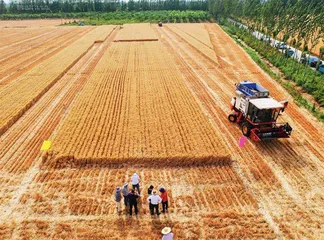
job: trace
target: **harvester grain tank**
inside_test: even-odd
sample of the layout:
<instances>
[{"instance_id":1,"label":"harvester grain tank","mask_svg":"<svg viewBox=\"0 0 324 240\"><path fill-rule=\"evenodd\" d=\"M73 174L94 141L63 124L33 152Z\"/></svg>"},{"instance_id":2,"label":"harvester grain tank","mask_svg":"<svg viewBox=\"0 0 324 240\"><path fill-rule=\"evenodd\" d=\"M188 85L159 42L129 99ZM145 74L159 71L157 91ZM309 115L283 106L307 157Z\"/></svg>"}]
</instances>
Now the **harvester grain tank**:
<instances>
[{"instance_id":1,"label":"harvester grain tank","mask_svg":"<svg viewBox=\"0 0 324 240\"><path fill-rule=\"evenodd\" d=\"M288 105L288 101L279 102L269 96L270 94L268 90L256 83L246 81L236 84L236 96L231 99L231 109L233 112L228 117L229 121L237 123L241 125L242 132L244 136L251 137L254 141L259 141L267 139L280 138L289 138L291 134L292 130L291 126L287 123L283 123L281 124L277 123L277 119Z\"/></svg>"}]
</instances>

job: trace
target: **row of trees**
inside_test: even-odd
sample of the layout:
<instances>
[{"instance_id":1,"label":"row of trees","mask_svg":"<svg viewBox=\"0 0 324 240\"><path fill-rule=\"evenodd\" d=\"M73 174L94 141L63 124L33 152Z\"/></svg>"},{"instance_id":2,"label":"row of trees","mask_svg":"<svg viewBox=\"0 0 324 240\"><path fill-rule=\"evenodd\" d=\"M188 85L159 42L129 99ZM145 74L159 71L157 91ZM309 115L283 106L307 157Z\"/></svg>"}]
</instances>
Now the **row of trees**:
<instances>
[{"instance_id":1,"label":"row of trees","mask_svg":"<svg viewBox=\"0 0 324 240\"><path fill-rule=\"evenodd\" d=\"M310 68L304 66L300 63L291 58L285 54L283 54L271 46L268 42L259 40L252 35L246 29L227 23L225 27L224 27L228 33L242 40L246 44L253 49L259 54L266 59L280 70L285 76L286 80L293 80L297 85L302 87L308 93L314 96L314 97L321 107L324 107L324 75L321 75L318 71L314 71ZM300 104L302 104L309 109L311 109L310 105L305 104L302 99L297 96L300 93L293 91L299 101ZM324 121L324 113L318 116ZM261 60L257 60L257 64L264 64Z\"/></svg>"},{"instance_id":2,"label":"row of trees","mask_svg":"<svg viewBox=\"0 0 324 240\"><path fill-rule=\"evenodd\" d=\"M210 20L210 16L207 11L195 10L196 11L188 10L184 11L176 10L164 10L160 11L126 11L104 12L89 12L67 13L39 13L31 14L27 13L13 14L8 14L0 15L0 20L30 19L40 19L59 18L70 19L67 24L73 25L77 25L81 23L71 19L82 19L82 24L90 25L115 24L136 23L145 22L156 23L160 21L164 23L170 22L174 23L191 22L205 22Z\"/></svg>"},{"instance_id":3,"label":"row of trees","mask_svg":"<svg viewBox=\"0 0 324 240\"><path fill-rule=\"evenodd\" d=\"M1 3L4 0L0 0L0 13L11 13L15 14L22 13L54 13L63 12L67 13L78 12L112 12L120 10L137 11L160 10L201 10L208 11L208 0L195 0L191 1L181 0L114 0L31 0L11 1L11 2L8 8L2 7Z\"/></svg>"},{"instance_id":4,"label":"row of trees","mask_svg":"<svg viewBox=\"0 0 324 240\"><path fill-rule=\"evenodd\" d=\"M4 1L5 0L0 0L0 14L6 13L7 9L6 11L6 5Z\"/></svg>"},{"instance_id":5,"label":"row of trees","mask_svg":"<svg viewBox=\"0 0 324 240\"><path fill-rule=\"evenodd\" d=\"M240 0L209 0L209 9L211 14L219 21L225 18L230 17L242 22L242 21L251 29L262 32L274 38L280 39L285 42L289 40L292 45L297 48L304 44L304 51L312 51L314 47L318 44L319 40L324 37L324 0Z\"/></svg>"}]
</instances>

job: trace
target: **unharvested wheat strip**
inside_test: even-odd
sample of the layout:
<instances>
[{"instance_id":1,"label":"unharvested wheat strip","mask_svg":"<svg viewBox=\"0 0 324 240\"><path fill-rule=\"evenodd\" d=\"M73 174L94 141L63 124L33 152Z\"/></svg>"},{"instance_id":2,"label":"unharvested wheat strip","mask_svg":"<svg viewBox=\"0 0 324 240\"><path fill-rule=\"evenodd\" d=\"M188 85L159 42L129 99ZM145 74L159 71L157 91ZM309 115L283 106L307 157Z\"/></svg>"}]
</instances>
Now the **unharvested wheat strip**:
<instances>
[{"instance_id":1,"label":"unharvested wheat strip","mask_svg":"<svg viewBox=\"0 0 324 240\"><path fill-rule=\"evenodd\" d=\"M127 138L126 138L125 134L121 134L124 132L128 132L129 126L130 111L129 102L131 101L130 98L130 94L125 94L124 97L123 102L125 103L123 108L122 110L123 118L122 116L123 121L122 125L123 127L119 133L120 139L120 143L118 151L118 157L121 158L126 158L128 157L127 154L129 150L129 142L127 142ZM128 82L133 80L129 78L130 79L126 79L126 86L128 86L127 92L130 92L131 90L131 84Z\"/></svg>"},{"instance_id":2,"label":"unharvested wheat strip","mask_svg":"<svg viewBox=\"0 0 324 240\"><path fill-rule=\"evenodd\" d=\"M56 29L50 28L39 28L37 29L30 29L24 30L26 29L20 29L20 31L18 35L17 33L17 37L12 37L8 36L6 39L0 40L0 50L2 51L8 47L11 46L16 45L21 43L25 43L34 39L36 39L44 35L46 35L55 30ZM0 27L0 34L3 30L2 27L1 29Z\"/></svg>"},{"instance_id":3,"label":"unharvested wheat strip","mask_svg":"<svg viewBox=\"0 0 324 240\"><path fill-rule=\"evenodd\" d=\"M114 43L104 56L93 73L88 83L79 96L53 142L53 150L59 152L55 159L68 158L73 154L76 162L84 162L103 163L120 159L126 155L130 159L158 159L162 162L164 158L170 157L169 163L176 164L182 162L195 163L193 159L197 157L197 162L211 162L215 160L208 160L210 156L225 158L227 150L218 143L221 141L213 130L190 93L176 69L170 62L171 60L159 42L135 43ZM135 99L142 99L133 103L129 117L133 118L139 117L139 121L134 122L134 126L129 124L130 128L124 133L123 116L120 112L126 110L128 103L129 95L135 94ZM179 140L183 142L177 149L171 157L166 149L158 149L166 145L161 138L155 138L159 135L175 136L169 139L170 149L178 145ZM119 153L122 138L126 139L126 142L131 142L133 147L127 148L131 150L127 155ZM160 122L162 126L171 126L175 125L175 129L183 129L178 133L168 128L161 128L155 124ZM89 108L80 107L85 104L83 99L87 99L87 106L96 106L94 111ZM106 69L113 74L103 77L102 73ZM66 129L74 134L68 138L73 140L66 138ZM214 143L221 148L216 150ZM156 112L146 110L155 108ZM167 72L171 73L172 77L168 77ZM116 52L117 56L110 57ZM161 99L168 99L164 103ZM71 150L64 152L65 148ZM91 145L91 151L87 146ZM163 105L156 104L163 102ZM162 71L160 66L164 66ZM207 136L208 141L204 140Z\"/></svg>"},{"instance_id":4,"label":"unharvested wheat strip","mask_svg":"<svg viewBox=\"0 0 324 240\"><path fill-rule=\"evenodd\" d=\"M46 36L42 36L38 39L35 39L29 43L28 44L24 43L13 46L8 47L0 57L0 63L3 63L4 61L9 59L18 54L22 52L25 53L29 50L36 48L42 45L53 38L55 38L57 36L64 35L64 33L72 31L71 29L65 29L63 30L59 29L55 29L55 30L49 33L49 36L45 35Z\"/></svg>"},{"instance_id":5,"label":"unharvested wheat strip","mask_svg":"<svg viewBox=\"0 0 324 240\"><path fill-rule=\"evenodd\" d=\"M97 99L101 102L107 102L107 104L104 104L98 105L102 108L96 108L98 112L98 113L102 112L104 117L104 122L102 126L100 126L99 130L103 130L104 126L108 124L112 129L114 123L107 120L106 121L107 113L107 109L104 109L104 106L107 106L109 108L113 108L114 105L115 107L115 101L110 100L115 98L111 97L106 98L107 94L119 94L117 93L119 92L114 90L116 86L110 84L115 82L107 81L102 81L100 82L105 84L99 88L101 89L99 89L100 94L97 94L101 97ZM100 114L96 114L96 112L91 116L96 118L95 119L90 121L94 123L100 121ZM87 155L91 156L94 158L98 155L92 154L94 151L98 151L95 146L92 151L87 153ZM95 137L95 132L94 132L89 135L90 134L87 134L83 137L86 139L90 137ZM99 137L111 136L109 135L111 134L102 134L104 135L99 135ZM112 76L112 77L118 74L117 72L114 72ZM96 146L101 146L96 142L92 141L90 142L96 143ZM103 152L107 151L103 146ZM107 78L106 76L105 79L109 80L109 74ZM80 152L80 153L82 157L82 152ZM102 77L104 76L100 76L98 77ZM104 92L100 92L102 90ZM109 102L106 101L111 101Z\"/></svg>"},{"instance_id":6,"label":"unharvested wheat strip","mask_svg":"<svg viewBox=\"0 0 324 240\"><path fill-rule=\"evenodd\" d=\"M106 31L108 36L113 27L109 26L95 28L92 32L91 32L77 41L74 45L69 48L63 50L57 54L43 62L43 63L33 68L21 77L21 80L0 87L0 92L6 92L6 95L0 95L0 110L2 113L0 117L0 135L4 132L48 90L64 73L68 69L84 54L85 54L92 45L96 39L102 35L102 30Z\"/></svg>"},{"instance_id":7,"label":"unharvested wheat strip","mask_svg":"<svg viewBox=\"0 0 324 240\"><path fill-rule=\"evenodd\" d=\"M122 79L124 75L125 77L126 71L123 70L127 68L127 61L125 61L121 64L115 65L116 69L111 77L112 78L108 77L111 85L111 89L108 94L109 94L107 99L108 103L105 108L105 110L107 113L107 117L106 121L111 123L108 125L104 125L102 133L101 142L99 138L99 144L104 146L105 151L100 153L100 155L96 155L101 157L108 153L110 155L114 157L118 157L118 153L114 153L115 148L114 147L117 143L116 144L115 138L118 133L118 129L119 121L115 118L120 111L121 111L121 107L117 109L117 104L123 103L117 100L124 95L122 90L121 92L119 88L122 83ZM118 58L124 56L128 60L129 54L130 45L126 45L122 52L119 52ZM114 120L108 120L112 118ZM118 150L118 147L115 149Z\"/></svg>"},{"instance_id":8,"label":"unharvested wheat strip","mask_svg":"<svg viewBox=\"0 0 324 240\"><path fill-rule=\"evenodd\" d=\"M116 118L115 123L116 125L121 122L125 119L124 113L126 109L125 109L128 102L127 100L127 96L129 96L128 91L129 93L129 85L130 87L129 81L131 81L131 79L127 77L125 73L124 72L121 76L122 84L120 89L118 90L126 93L122 94L118 102L120 105L119 112L117 109L118 113L118 118ZM115 137L113 141L114 143L113 147L115 151L115 154L116 158L123 158L122 154L123 154L120 150L120 148L123 144L121 140L122 136L123 136L123 132L125 132L125 125L126 124L122 123L121 128L117 128L116 131Z\"/></svg>"},{"instance_id":9,"label":"unharvested wheat strip","mask_svg":"<svg viewBox=\"0 0 324 240\"><path fill-rule=\"evenodd\" d=\"M84 115L82 116L84 120L81 121L80 128L79 129L87 130L87 127L83 127L83 124L90 124L91 127L92 122L91 118L95 115L90 114L92 115ZM87 90L89 89L85 89L85 94L88 94L89 96L89 97L94 94L95 94L96 91L101 91L99 90L103 88L100 84L96 84L97 81L93 81L94 86L98 86L93 90L93 89L89 91ZM93 103L89 102L87 102L87 106L85 110L88 111L92 111L90 110L94 108L97 109L95 104L94 106ZM85 134L81 134L77 135L72 134L71 136L78 137L85 137L88 133L89 135L90 131L86 131ZM73 142L80 142L82 143L84 141L81 141L76 138L77 139L72 139ZM95 79L100 79L98 78L103 76L99 76L98 77L96 72L94 72ZM82 146L84 145L81 145L79 150L81 151L85 151L84 150ZM71 128L69 128L65 130L67 131ZM93 144L89 142L88 142L87 144ZM104 83L105 83L105 81L101 82ZM98 101L98 96L97 99ZM101 83L100 81L99 83ZM79 117L78 115L77 117Z\"/></svg>"},{"instance_id":10,"label":"unharvested wheat strip","mask_svg":"<svg viewBox=\"0 0 324 240\"><path fill-rule=\"evenodd\" d=\"M120 121L120 113L121 115L123 101L122 100L125 93L124 86L126 71L123 71L119 72L115 72L117 73L115 77L117 81L112 82L116 83L115 88L111 97L110 100L116 100L111 102L112 106L113 105L111 113L113 115L106 115L108 116L107 120L108 122L110 117L114 118L111 125L110 132L108 132L108 137L107 142L111 143L109 147L110 147L109 151L108 151L113 158L118 158L118 143L116 140L116 136L117 138L119 128L118 128ZM109 111L109 107L104 110ZM127 66L125 66L121 69L127 68ZM102 140L101 142L99 138L99 142L102 143ZM125 57L126 57L127 60L127 54Z\"/></svg>"},{"instance_id":11,"label":"unharvested wheat strip","mask_svg":"<svg viewBox=\"0 0 324 240\"><path fill-rule=\"evenodd\" d=\"M124 24L123 27L116 37L115 40L125 40L123 41L132 40L157 40L158 37L154 30L150 27L150 24L146 23L142 23L138 24Z\"/></svg>"},{"instance_id":12,"label":"unharvested wheat strip","mask_svg":"<svg viewBox=\"0 0 324 240\"><path fill-rule=\"evenodd\" d=\"M3 85L8 84L9 81L16 80L18 76L22 75L27 71L37 64L53 55L72 43L77 39L81 37L91 30L89 27L84 29L74 29L70 31L65 34L61 34L57 37L41 43L39 47L34 47L31 49L15 55L6 60L2 65L3 67L0 71L0 84Z\"/></svg>"}]
</instances>

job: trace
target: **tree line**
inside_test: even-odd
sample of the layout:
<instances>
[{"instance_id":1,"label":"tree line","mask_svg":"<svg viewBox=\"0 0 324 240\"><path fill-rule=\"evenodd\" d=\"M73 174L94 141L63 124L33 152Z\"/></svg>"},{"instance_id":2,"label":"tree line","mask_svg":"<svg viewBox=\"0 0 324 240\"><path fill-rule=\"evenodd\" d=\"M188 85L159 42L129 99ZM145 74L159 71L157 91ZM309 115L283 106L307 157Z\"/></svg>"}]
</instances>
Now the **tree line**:
<instances>
[{"instance_id":1,"label":"tree line","mask_svg":"<svg viewBox=\"0 0 324 240\"><path fill-rule=\"evenodd\" d=\"M319 43L320 39L324 37L324 0L239 0L209 0L209 11L219 22L229 17L244 23L246 25L252 30L256 30L264 33L267 35L285 42L289 40L291 45L298 49L303 43L308 43L310 45L304 44L304 52L311 51Z\"/></svg>"},{"instance_id":2,"label":"tree line","mask_svg":"<svg viewBox=\"0 0 324 240\"><path fill-rule=\"evenodd\" d=\"M194 0L190 1L182 0L128 0L130 1L122 0L52 0L31 0L11 1L7 7L2 0L0 0L0 14L14 14L27 13L31 14L44 13L59 13L63 12L66 13L89 12L104 12L127 11L147 11L170 10L178 10L182 11L187 10L199 10L208 11L208 0Z\"/></svg>"},{"instance_id":3,"label":"tree line","mask_svg":"<svg viewBox=\"0 0 324 240\"><path fill-rule=\"evenodd\" d=\"M270 72L266 70L267 66L257 55L260 55L280 70L284 75L286 80L293 80L297 85L302 87L306 92L314 96L315 100L319 103L321 107L324 107L324 75L321 75L318 71L314 71L310 68L305 66L289 56L278 51L265 41L261 41L253 36L252 34L245 29L234 25L228 22L222 27L235 39L240 39L239 43L242 41L253 50L247 48L245 49L251 56L260 66L270 74L273 78L278 80L278 76L269 69ZM295 90L289 82L281 82L282 85L293 95L297 102L312 111L316 112L310 104L304 99L302 97L299 92ZM322 120L324 120L324 114L319 112L316 115ZM246 47L242 44L243 48ZM262 66L265 65L265 68Z\"/></svg>"},{"instance_id":4,"label":"tree line","mask_svg":"<svg viewBox=\"0 0 324 240\"><path fill-rule=\"evenodd\" d=\"M177 23L200 22L206 22L210 20L210 16L207 11L195 10L196 11L190 10L183 11L177 10L163 10L159 11L126 11L104 12L89 12L67 13L39 13L31 14L27 13L13 14L4 14L0 15L0 20L30 19L55 19L62 18L62 24L69 25L95 25L112 24L117 25L129 23L139 23L143 22L156 23L160 22L167 23Z\"/></svg>"}]
</instances>

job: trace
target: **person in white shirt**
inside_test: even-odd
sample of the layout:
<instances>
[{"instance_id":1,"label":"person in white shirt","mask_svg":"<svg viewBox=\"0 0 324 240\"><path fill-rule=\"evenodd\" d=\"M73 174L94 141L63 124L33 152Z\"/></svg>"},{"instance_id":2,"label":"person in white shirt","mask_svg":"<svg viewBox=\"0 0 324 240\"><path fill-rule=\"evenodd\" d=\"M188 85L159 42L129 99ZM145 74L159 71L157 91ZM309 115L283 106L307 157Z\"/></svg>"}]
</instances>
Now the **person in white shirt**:
<instances>
[{"instance_id":1,"label":"person in white shirt","mask_svg":"<svg viewBox=\"0 0 324 240\"><path fill-rule=\"evenodd\" d=\"M136 188L139 195L140 195L140 187L139 185L140 179L139 177L135 172L131 178L131 182L134 190Z\"/></svg>"},{"instance_id":2,"label":"person in white shirt","mask_svg":"<svg viewBox=\"0 0 324 240\"><path fill-rule=\"evenodd\" d=\"M151 215L154 215L154 209L156 210L156 214L159 215L160 215L159 210L159 203L163 202L162 201L162 200L158 194L157 196L157 192L155 189L153 192L153 195L151 195L147 198L147 202L151 203Z\"/></svg>"},{"instance_id":3,"label":"person in white shirt","mask_svg":"<svg viewBox=\"0 0 324 240\"><path fill-rule=\"evenodd\" d=\"M163 228L161 232L163 235L162 240L173 240L174 235L171 231L171 228L170 227L167 227Z\"/></svg>"}]
</instances>

